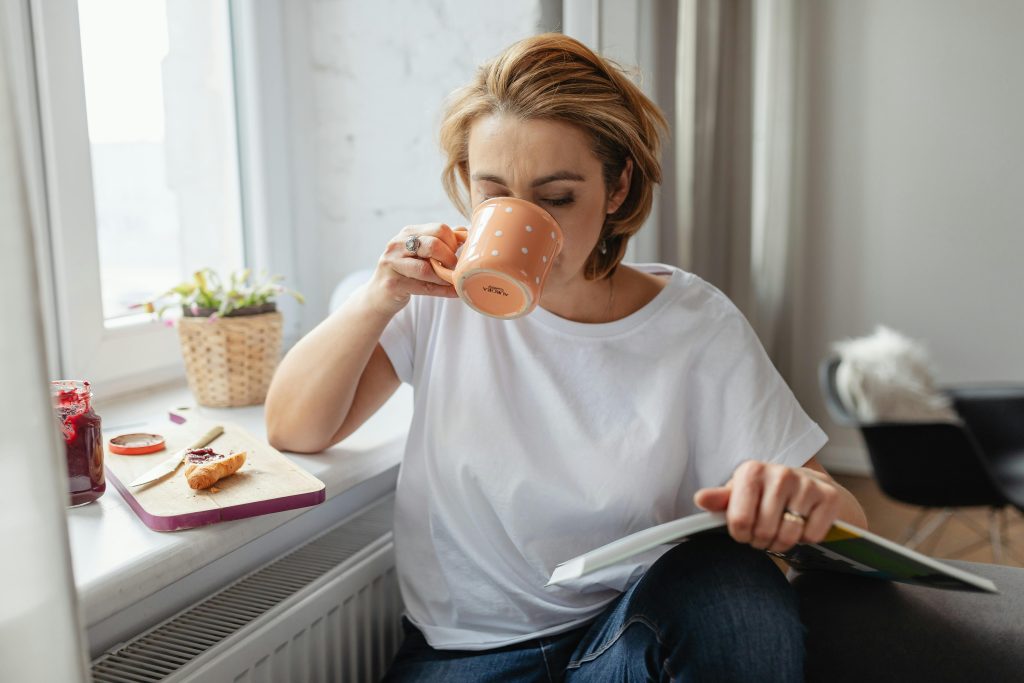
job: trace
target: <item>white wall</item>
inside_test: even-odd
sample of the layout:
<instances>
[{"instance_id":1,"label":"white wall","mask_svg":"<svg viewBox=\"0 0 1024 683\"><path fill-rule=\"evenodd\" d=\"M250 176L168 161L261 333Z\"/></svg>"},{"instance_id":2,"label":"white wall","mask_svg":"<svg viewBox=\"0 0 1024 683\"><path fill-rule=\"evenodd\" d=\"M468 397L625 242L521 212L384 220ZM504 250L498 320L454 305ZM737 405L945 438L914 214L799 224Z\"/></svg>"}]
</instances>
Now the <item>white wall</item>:
<instances>
[{"instance_id":1,"label":"white wall","mask_svg":"<svg viewBox=\"0 0 1024 683\"><path fill-rule=\"evenodd\" d=\"M964 2L957 0L833 0L807 3L810 37L810 64L806 267L809 273L799 306L801 339L795 351L799 373L792 382L798 397L833 438L824 458L833 468L866 465L856 433L832 427L823 409L813 370L833 340L866 334L881 322L928 343L939 382L1024 380L1024 90L1024 4L1015 0Z\"/></svg>"},{"instance_id":2,"label":"white wall","mask_svg":"<svg viewBox=\"0 0 1024 683\"><path fill-rule=\"evenodd\" d=\"M555 27L560 15L559 3L542 0L517 0L495 3L454 0L356 2L307 0L303 7L308 43L303 49L312 78L308 86L312 99L309 118L315 229L301 228L312 244L299 251L315 257L318 287L309 292L309 305L326 314L326 298L336 283L350 271L374 267L387 241L407 224L460 221L460 216L447 199L439 180L443 162L438 145L438 128L443 100L449 92L469 81L479 64L516 40Z\"/></svg>"}]
</instances>

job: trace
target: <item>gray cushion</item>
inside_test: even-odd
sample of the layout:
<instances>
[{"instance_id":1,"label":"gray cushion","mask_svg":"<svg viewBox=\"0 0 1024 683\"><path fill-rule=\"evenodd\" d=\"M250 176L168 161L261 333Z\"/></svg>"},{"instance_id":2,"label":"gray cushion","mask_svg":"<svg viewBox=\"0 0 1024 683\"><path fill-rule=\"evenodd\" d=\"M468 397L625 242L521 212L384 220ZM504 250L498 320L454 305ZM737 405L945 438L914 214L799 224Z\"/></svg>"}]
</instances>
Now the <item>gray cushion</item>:
<instances>
[{"instance_id":1,"label":"gray cushion","mask_svg":"<svg viewBox=\"0 0 1024 683\"><path fill-rule=\"evenodd\" d=\"M1024 680L1024 569L950 560L952 564L995 581L1000 594L951 591L905 585L826 572L810 572L793 576L792 583L797 589L807 633L807 681L874 681L1001 681Z\"/></svg>"}]
</instances>

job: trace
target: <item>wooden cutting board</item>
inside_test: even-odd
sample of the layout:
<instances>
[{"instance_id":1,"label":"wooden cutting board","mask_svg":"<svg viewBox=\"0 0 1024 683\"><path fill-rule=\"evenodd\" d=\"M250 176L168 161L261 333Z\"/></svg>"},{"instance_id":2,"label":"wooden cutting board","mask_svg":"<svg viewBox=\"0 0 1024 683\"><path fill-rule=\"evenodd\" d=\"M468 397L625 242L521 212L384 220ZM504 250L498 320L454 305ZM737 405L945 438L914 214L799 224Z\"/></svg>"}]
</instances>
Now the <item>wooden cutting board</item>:
<instances>
[{"instance_id":1,"label":"wooden cutting board","mask_svg":"<svg viewBox=\"0 0 1024 683\"><path fill-rule=\"evenodd\" d=\"M222 422L225 432L209 445L218 453L247 451L246 462L236 473L217 482L217 492L190 489L184 476L184 463L173 473L155 482L131 489L126 484L195 441L216 423L191 417L182 425L165 422L131 431L156 432L165 436L167 449L148 455L120 455L109 452L109 438L117 434L105 434L105 461L107 478L147 526L157 531L172 531L315 505L325 501L325 484L293 463L264 441L256 439L237 425Z\"/></svg>"}]
</instances>

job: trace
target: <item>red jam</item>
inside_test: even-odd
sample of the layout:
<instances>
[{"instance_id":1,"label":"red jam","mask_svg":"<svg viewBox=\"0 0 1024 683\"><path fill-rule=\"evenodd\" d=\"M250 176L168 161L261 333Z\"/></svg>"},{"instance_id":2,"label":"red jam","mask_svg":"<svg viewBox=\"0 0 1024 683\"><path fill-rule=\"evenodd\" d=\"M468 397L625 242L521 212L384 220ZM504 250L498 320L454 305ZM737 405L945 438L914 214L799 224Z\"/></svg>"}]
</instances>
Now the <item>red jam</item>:
<instances>
[{"instance_id":1,"label":"red jam","mask_svg":"<svg viewBox=\"0 0 1024 683\"><path fill-rule=\"evenodd\" d=\"M216 460L225 459L226 456L218 454L209 448L202 448L198 449L192 449L187 452L186 457L187 462L191 464L200 464Z\"/></svg>"},{"instance_id":2,"label":"red jam","mask_svg":"<svg viewBox=\"0 0 1024 683\"><path fill-rule=\"evenodd\" d=\"M99 498L105 491L104 456L100 417L93 410L91 404L92 395L88 382L73 380L60 380L51 383L51 391L55 409L65 441L71 506L77 506L92 502Z\"/></svg>"}]
</instances>

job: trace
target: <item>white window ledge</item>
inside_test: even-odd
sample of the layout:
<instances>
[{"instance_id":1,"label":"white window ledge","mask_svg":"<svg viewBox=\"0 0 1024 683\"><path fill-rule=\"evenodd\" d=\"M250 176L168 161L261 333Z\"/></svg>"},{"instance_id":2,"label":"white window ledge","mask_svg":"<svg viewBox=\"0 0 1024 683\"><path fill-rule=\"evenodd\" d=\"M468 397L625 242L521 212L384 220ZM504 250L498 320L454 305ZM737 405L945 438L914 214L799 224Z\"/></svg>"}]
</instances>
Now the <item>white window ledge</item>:
<instances>
[{"instance_id":1,"label":"white window ledge","mask_svg":"<svg viewBox=\"0 0 1024 683\"><path fill-rule=\"evenodd\" d=\"M88 630L92 657L307 540L394 487L412 412L412 389L404 384L383 408L341 444L316 455L284 454L326 484L327 501L317 506L174 532L156 532L145 526L111 484L97 502L67 511L73 565L82 619ZM185 386L171 386L96 405L107 435L164 418L170 408L194 404ZM200 416L234 422L259 438L265 438L262 406L232 409L197 408Z\"/></svg>"}]
</instances>

